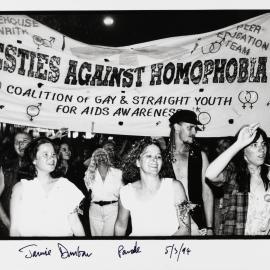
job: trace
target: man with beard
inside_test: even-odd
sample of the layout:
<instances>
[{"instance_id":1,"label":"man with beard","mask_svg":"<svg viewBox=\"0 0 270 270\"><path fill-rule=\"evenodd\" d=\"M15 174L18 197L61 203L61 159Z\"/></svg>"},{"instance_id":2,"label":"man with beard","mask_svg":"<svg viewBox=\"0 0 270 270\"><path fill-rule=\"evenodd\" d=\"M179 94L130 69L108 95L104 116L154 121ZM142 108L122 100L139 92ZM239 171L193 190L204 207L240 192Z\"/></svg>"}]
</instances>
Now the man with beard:
<instances>
[{"instance_id":1,"label":"man with beard","mask_svg":"<svg viewBox=\"0 0 270 270\"><path fill-rule=\"evenodd\" d=\"M0 236L4 237L8 237L9 233L10 223L10 200L13 187L18 181L18 172L22 165L22 159L24 155L24 151L27 146L32 140L31 136L25 132L17 132L14 137L14 144L13 144L15 152L14 153L14 157L9 156L12 153L7 153L4 159L3 164L2 172L0 175L0 180L2 188L0 190Z\"/></svg>"},{"instance_id":2,"label":"man with beard","mask_svg":"<svg viewBox=\"0 0 270 270\"><path fill-rule=\"evenodd\" d=\"M188 110L180 110L173 114L169 119L171 131L169 144L166 150L165 162L164 163L165 176L174 178L180 181L183 185L188 199L192 204L196 204L196 208L191 211L191 235L213 235L213 194L205 179L205 172L209 163L206 155L198 146L195 142L195 136L198 130L201 130L196 126L201 124L198 120L195 112Z\"/></svg>"}]
</instances>

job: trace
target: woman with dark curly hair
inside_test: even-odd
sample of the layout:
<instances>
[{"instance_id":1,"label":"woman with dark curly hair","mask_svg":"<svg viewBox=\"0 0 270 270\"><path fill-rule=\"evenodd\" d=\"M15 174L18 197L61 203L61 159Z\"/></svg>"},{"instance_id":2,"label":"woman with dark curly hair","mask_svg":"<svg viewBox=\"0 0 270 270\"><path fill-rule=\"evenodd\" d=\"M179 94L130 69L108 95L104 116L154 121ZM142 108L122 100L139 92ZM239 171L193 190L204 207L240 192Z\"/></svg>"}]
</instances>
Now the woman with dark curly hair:
<instances>
[{"instance_id":1,"label":"woman with dark curly hair","mask_svg":"<svg viewBox=\"0 0 270 270\"><path fill-rule=\"evenodd\" d=\"M260 128L258 124L254 124L243 127L236 136L235 142L225 151L214 160L209 166L206 171L206 177L214 183L218 185L223 185L224 191L222 204L219 234L224 235L263 235L268 234L269 230L270 209L269 196L270 198L269 183L269 165L264 163L268 158L267 136L265 132Z\"/></svg>"},{"instance_id":2,"label":"woman with dark curly hair","mask_svg":"<svg viewBox=\"0 0 270 270\"><path fill-rule=\"evenodd\" d=\"M24 178L14 186L11 199L11 223L10 236L84 236L84 231L77 214L76 209L84 196L80 190L73 184L65 178L59 177L61 173L57 165L57 158L55 146L50 139L42 137L31 142L26 149L24 157L25 163L25 167L21 169L21 174Z\"/></svg>"},{"instance_id":3,"label":"woman with dark curly hair","mask_svg":"<svg viewBox=\"0 0 270 270\"><path fill-rule=\"evenodd\" d=\"M186 200L186 195L182 185L180 182L170 178L162 178L160 174L162 166L162 156L161 149L158 142L149 138L145 138L134 145L127 157L123 168L123 172L125 179L129 178L132 182L123 187L120 191L119 211L115 227L115 235L124 236L126 232L129 215L131 215L132 231L131 236L158 236L181 235L190 235L190 220L188 212L192 206Z\"/></svg>"}]
</instances>

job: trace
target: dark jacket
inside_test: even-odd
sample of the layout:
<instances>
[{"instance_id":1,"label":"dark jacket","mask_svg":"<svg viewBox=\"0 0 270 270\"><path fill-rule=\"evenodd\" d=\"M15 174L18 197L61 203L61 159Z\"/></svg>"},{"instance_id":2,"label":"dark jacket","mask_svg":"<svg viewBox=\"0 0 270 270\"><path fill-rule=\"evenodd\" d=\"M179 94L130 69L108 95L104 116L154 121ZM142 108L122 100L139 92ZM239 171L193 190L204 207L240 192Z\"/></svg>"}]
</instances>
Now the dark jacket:
<instances>
[{"instance_id":1,"label":"dark jacket","mask_svg":"<svg viewBox=\"0 0 270 270\"><path fill-rule=\"evenodd\" d=\"M204 209L204 204L202 196L202 157L201 150L197 147L193 146L189 151L188 164L188 191L186 191L190 201L194 204L197 204L197 207L190 213L195 223L198 225L199 229L206 228L206 219ZM163 173L164 176L176 179L172 164L167 158L163 165L164 170Z\"/></svg>"}]
</instances>

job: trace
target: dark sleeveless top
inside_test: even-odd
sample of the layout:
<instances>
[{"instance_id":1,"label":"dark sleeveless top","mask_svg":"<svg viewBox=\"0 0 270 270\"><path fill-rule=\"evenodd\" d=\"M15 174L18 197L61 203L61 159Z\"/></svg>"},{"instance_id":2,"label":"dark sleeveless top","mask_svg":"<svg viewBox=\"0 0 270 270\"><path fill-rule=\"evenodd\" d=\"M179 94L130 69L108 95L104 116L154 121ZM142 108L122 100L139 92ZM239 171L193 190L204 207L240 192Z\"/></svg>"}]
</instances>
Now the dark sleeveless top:
<instances>
[{"instance_id":1,"label":"dark sleeveless top","mask_svg":"<svg viewBox=\"0 0 270 270\"><path fill-rule=\"evenodd\" d=\"M191 216L196 224L201 229L206 227L206 221L204 209L204 205L202 195L202 159L201 150L197 147L192 147L189 152L188 163L188 195L189 199L192 203L197 204L197 207L191 212ZM171 162L167 162L165 161L163 165L164 167L164 172L163 172L166 177L170 177L176 179L177 179L174 172L173 167Z\"/></svg>"}]
</instances>

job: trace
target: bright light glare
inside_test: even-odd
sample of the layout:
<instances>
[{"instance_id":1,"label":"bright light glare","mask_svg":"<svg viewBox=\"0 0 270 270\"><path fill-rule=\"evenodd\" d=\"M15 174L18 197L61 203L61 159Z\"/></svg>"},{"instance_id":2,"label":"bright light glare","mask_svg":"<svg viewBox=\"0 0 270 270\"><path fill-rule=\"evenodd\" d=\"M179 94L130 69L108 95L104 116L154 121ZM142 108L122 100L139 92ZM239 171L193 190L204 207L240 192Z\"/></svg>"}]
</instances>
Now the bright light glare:
<instances>
[{"instance_id":1,"label":"bright light glare","mask_svg":"<svg viewBox=\"0 0 270 270\"><path fill-rule=\"evenodd\" d=\"M112 17L108 16L103 19L103 23L107 26L112 26L114 23L114 19Z\"/></svg>"}]
</instances>

